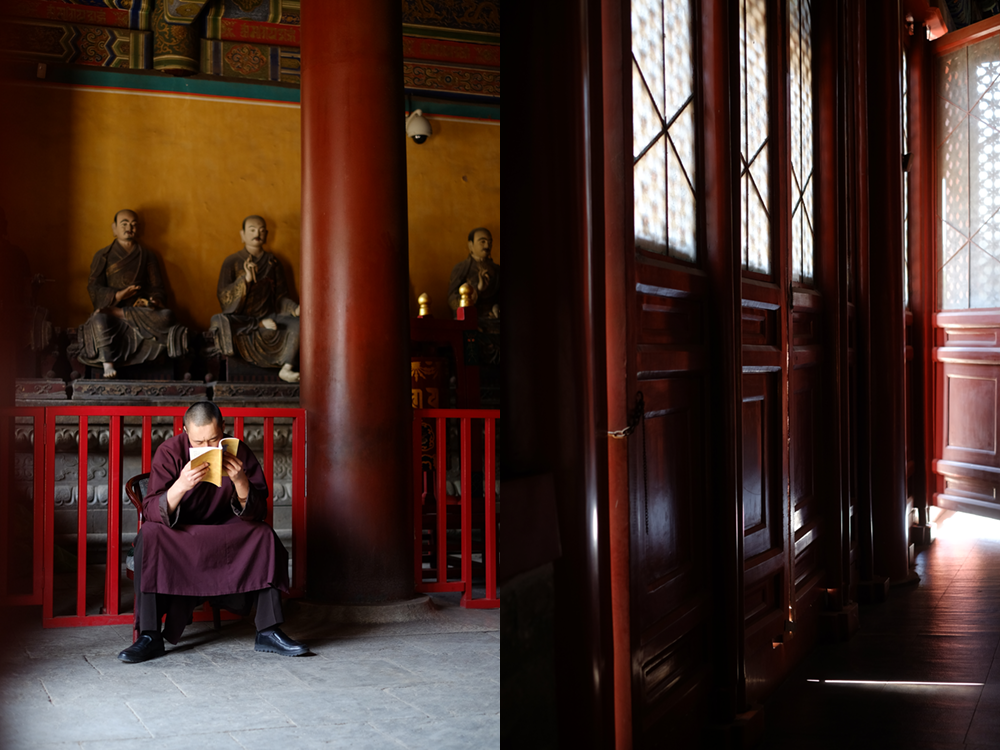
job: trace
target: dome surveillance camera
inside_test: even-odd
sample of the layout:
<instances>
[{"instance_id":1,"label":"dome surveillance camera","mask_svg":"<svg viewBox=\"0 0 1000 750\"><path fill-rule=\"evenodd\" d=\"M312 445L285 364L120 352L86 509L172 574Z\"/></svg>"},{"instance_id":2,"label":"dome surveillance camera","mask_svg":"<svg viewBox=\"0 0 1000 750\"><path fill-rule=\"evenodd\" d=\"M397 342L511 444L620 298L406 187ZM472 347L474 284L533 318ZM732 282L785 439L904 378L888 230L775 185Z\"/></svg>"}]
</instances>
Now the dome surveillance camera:
<instances>
[{"instance_id":1,"label":"dome surveillance camera","mask_svg":"<svg viewBox=\"0 0 1000 750\"><path fill-rule=\"evenodd\" d=\"M432 132L431 125L423 115L421 109L415 109L406 119L406 135L411 138L418 144L424 144Z\"/></svg>"}]
</instances>

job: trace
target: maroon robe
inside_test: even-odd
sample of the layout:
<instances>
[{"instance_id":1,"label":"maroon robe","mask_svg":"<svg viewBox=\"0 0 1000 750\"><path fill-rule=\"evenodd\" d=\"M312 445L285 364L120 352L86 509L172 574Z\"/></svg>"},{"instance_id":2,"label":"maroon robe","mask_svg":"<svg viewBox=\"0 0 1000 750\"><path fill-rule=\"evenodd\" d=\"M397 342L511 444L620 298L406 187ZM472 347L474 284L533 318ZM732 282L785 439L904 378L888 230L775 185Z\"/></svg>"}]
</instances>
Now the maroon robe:
<instances>
[{"instance_id":1,"label":"maroon robe","mask_svg":"<svg viewBox=\"0 0 1000 750\"><path fill-rule=\"evenodd\" d=\"M220 489L205 481L184 495L173 515L168 515L167 492L189 460L190 444L185 432L164 441L153 458L147 493L143 500L142 553L142 592L178 597L166 605L168 619L164 637L175 643L195 606L207 597L249 593L272 586L288 592L288 554L273 529L265 523L269 490L260 464L246 444L240 441L237 453L250 484L250 491L245 508L241 510L233 482L225 474Z\"/></svg>"}]
</instances>

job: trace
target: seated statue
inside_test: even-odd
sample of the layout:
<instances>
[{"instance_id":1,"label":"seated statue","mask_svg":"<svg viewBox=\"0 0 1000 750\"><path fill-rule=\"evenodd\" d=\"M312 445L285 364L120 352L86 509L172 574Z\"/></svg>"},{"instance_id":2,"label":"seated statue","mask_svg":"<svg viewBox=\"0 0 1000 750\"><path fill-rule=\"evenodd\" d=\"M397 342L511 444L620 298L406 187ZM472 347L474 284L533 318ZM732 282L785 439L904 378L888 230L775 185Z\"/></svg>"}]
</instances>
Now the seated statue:
<instances>
[{"instance_id":1,"label":"seated statue","mask_svg":"<svg viewBox=\"0 0 1000 750\"><path fill-rule=\"evenodd\" d=\"M153 361L165 352L172 358L183 356L187 351L187 328L174 322L172 312L165 307L166 297L159 265L155 255L138 243L139 224L137 214L130 210L121 210L115 214L113 226L114 242L96 253L91 266L88 289L95 310L85 324L79 327L77 342L69 347L69 354L85 364L93 366L102 365L105 379L117 377L117 367L134 365Z\"/></svg>"},{"instance_id":2,"label":"seated statue","mask_svg":"<svg viewBox=\"0 0 1000 750\"><path fill-rule=\"evenodd\" d=\"M255 215L245 218L240 234L245 248L223 260L216 292L223 312L212 317L211 328L218 351L227 356L237 355L247 362L263 368L279 368L278 378L289 383L298 383L301 377L295 366L299 348L299 322L300 306L290 298L281 262L271 253L264 250L268 232L264 218Z\"/></svg>"},{"instance_id":3,"label":"seated statue","mask_svg":"<svg viewBox=\"0 0 1000 750\"><path fill-rule=\"evenodd\" d=\"M469 232L468 239L469 257L453 267L449 283L448 300L452 310L457 310L460 302L459 288L465 283L471 287L470 303L477 308L479 319L499 319L500 266L494 263L491 257L492 243L492 235L488 229L480 227Z\"/></svg>"}]
</instances>

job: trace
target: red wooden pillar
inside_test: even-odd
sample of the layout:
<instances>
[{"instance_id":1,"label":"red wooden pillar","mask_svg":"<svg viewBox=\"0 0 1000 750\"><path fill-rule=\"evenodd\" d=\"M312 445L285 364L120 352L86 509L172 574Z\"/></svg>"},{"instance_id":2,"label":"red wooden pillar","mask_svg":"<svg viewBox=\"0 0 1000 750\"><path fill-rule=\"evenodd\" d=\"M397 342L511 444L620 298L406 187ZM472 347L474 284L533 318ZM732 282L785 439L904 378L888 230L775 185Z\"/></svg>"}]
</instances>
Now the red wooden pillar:
<instances>
[{"instance_id":1,"label":"red wooden pillar","mask_svg":"<svg viewBox=\"0 0 1000 750\"><path fill-rule=\"evenodd\" d=\"M413 591L412 535L409 514L410 423L406 179L402 78L401 7L397 0L308 0L302 6L302 275L301 404L307 411L308 442L307 495L308 595L315 600L351 603L387 601L409 597Z\"/></svg>"},{"instance_id":2,"label":"red wooden pillar","mask_svg":"<svg viewBox=\"0 0 1000 750\"><path fill-rule=\"evenodd\" d=\"M906 511L903 260L902 169L900 65L901 61L900 34L902 22L898 1L868 4L868 108L869 156L869 226L870 322L870 471L874 564L874 574L888 577L893 584L909 579L908 550L908 522Z\"/></svg>"}]
</instances>

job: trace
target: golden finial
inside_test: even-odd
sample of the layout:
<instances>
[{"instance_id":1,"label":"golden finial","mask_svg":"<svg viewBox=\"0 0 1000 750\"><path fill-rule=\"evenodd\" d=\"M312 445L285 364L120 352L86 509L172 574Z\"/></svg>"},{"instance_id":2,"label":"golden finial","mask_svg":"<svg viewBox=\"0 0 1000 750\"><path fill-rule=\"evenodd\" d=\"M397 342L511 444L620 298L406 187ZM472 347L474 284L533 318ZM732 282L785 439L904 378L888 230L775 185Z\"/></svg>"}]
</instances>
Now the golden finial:
<instances>
[{"instance_id":1,"label":"golden finial","mask_svg":"<svg viewBox=\"0 0 1000 750\"><path fill-rule=\"evenodd\" d=\"M426 293L422 293L417 299L419 307L418 317L430 317L430 296Z\"/></svg>"},{"instance_id":2,"label":"golden finial","mask_svg":"<svg viewBox=\"0 0 1000 750\"><path fill-rule=\"evenodd\" d=\"M472 288L468 283L463 283L459 288L460 300L459 307L470 307L472 303L470 298L472 293Z\"/></svg>"}]
</instances>

